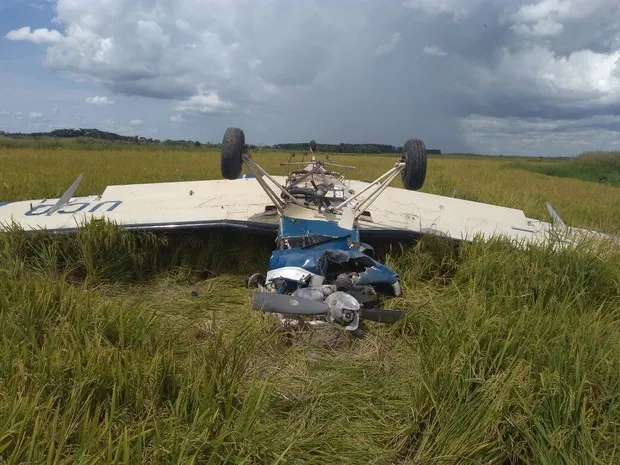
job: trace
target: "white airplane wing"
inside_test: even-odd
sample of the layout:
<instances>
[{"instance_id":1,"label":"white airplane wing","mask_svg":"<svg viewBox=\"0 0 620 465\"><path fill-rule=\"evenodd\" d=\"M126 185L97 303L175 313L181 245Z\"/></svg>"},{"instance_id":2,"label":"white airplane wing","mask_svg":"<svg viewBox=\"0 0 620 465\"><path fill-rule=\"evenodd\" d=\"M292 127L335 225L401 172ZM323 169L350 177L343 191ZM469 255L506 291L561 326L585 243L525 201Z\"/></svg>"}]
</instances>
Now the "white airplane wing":
<instances>
[{"instance_id":1,"label":"white airplane wing","mask_svg":"<svg viewBox=\"0 0 620 465\"><path fill-rule=\"evenodd\" d=\"M0 230L16 225L26 230L47 230L51 232L73 232L90 219L106 219L128 229L155 231L190 230L216 228L234 228L255 232L262 231L276 234L280 215L254 177L233 180L216 180L107 186L102 194L83 197L71 197L80 180L75 182L60 199L42 199L0 203ZM369 208L367 215L362 215L359 225L362 238L394 238L432 234L459 240L471 240L480 235L485 238L503 236L516 241L545 242L556 229L550 223L526 217L521 210L396 188L388 187ZM366 182L350 180L350 187L358 192L370 185ZM576 234L606 236L592 231L569 228ZM283 185L285 177L273 176ZM568 229L559 221L561 228Z\"/></svg>"},{"instance_id":2,"label":"white airplane wing","mask_svg":"<svg viewBox=\"0 0 620 465\"><path fill-rule=\"evenodd\" d=\"M388 187L374 202L368 210L369 215L360 224L360 231L371 231L380 235L383 230L405 230L419 234L433 234L459 240L472 240L475 236L480 235L487 239L499 235L518 240L523 239L527 240L541 238L551 230L551 224L526 217L523 211L516 209L460 199L391 187ZM363 186L351 180L351 187L356 190Z\"/></svg>"},{"instance_id":3,"label":"white airplane wing","mask_svg":"<svg viewBox=\"0 0 620 465\"><path fill-rule=\"evenodd\" d=\"M108 186L101 195L55 199L42 199L0 203L0 229L7 229L13 224L27 230L47 230L51 232L70 232L78 229L89 219L106 219L128 229L150 230L197 229L224 227L258 230L275 231L277 227L277 212L270 207L270 201L256 180L251 178L231 180L192 181Z\"/></svg>"},{"instance_id":4,"label":"white airplane wing","mask_svg":"<svg viewBox=\"0 0 620 465\"><path fill-rule=\"evenodd\" d=\"M460 241L470 241L479 236L487 240L495 237L504 237L519 243L544 243L552 239L565 243L575 242L587 237L594 238L611 238L620 242L620 238L594 231L566 226L548 203L553 223L527 217L522 210L489 204L392 187L387 187L368 209L368 213L360 223L360 233L367 236L388 237L403 231L416 235L431 234ZM369 184L351 180L351 188L357 191Z\"/></svg>"}]
</instances>

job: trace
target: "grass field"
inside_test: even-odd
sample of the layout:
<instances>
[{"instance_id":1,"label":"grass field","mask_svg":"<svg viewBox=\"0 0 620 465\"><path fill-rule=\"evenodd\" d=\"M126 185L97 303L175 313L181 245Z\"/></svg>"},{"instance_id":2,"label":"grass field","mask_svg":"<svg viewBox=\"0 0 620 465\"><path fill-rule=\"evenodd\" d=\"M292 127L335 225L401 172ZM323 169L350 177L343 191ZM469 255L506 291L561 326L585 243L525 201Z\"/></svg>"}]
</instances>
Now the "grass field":
<instances>
[{"instance_id":1,"label":"grass field","mask_svg":"<svg viewBox=\"0 0 620 465\"><path fill-rule=\"evenodd\" d=\"M616 152L589 152L568 160L555 161L543 160L519 160L509 165L511 167L524 169L552 176L573 178L602 183L620 187L620 153Z\"/></svg>"},{"instance_id":2,"label":"grass field","mask_svg":"<svg viewBox=\"0 0 620 465\"><path fill-rule=\"evenodd\" d=\"M122 232L108 226L93 225L76 236L27 235L17 231L0 236L0 324L3 350L0 354L0 463L389 463L525 463L608 464L620 462L620 253L616 250L573 249L555 253L543 248L517 250L500 241L455 249L436 239L380 247L381 258L400 273L405 296L387 302L388 307L406 309L406 317L391 328L370 323L364 339L348 338L336 330L289 334L277 331L272 320L250 310L251 290L242 287L245 274L265 269L272 241L235 234L216 234L179 240ZM80 172L86 173L78 194L100 193L107 184L219 178L219 154L198 149L175 150L126 146L83 151L72 147L15 147L0 149L0 201L59 196ZM544 201L551 201L567 223L620 234L620 188L576 179L552 177L509 166L514 160L438 156L430 158L426 191L499 204L524 209L527 215L547 219ZM385 157L341 156L334 159L359 166L352 176L366 180L382 173L391 162ZM270 172L285 173L278 163L289 154L263 153L255 155Z\"/></svg>"}]
</instances>

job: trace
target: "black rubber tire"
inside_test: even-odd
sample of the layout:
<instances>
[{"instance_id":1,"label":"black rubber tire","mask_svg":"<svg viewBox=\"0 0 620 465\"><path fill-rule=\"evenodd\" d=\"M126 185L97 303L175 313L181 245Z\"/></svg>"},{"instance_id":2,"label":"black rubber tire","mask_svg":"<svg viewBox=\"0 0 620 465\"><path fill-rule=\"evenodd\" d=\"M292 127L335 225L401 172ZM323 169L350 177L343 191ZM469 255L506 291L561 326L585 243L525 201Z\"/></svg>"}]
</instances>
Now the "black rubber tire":
<instances>
[{"instance_id":1,"label":"black rubber tire","mask_svg":"<svg viewBox=\"0 0 620 465\"><path fill-rule=\"evenodd\" d=\"M405 170L401 172L401 178L405 188L409 190L417 190L421 189L425 181L427 166L427 153L425 145L420 139L409 139L404 146L404 160L406 164Z\"/></svg>"},{"instance_id":2,"label":"black rubber tire","mask_svg":"<svg viewBox=\"0 0 620 465\"><path fill-rule=\"evenodd\" d=\"M243 160L242 156L245 146L245 139L244 132L238 128L228 128L223 137L221 153L221 170L222 176L226 179L237 179L240 175L242 170Z\"/></svg>"}]
</instances>

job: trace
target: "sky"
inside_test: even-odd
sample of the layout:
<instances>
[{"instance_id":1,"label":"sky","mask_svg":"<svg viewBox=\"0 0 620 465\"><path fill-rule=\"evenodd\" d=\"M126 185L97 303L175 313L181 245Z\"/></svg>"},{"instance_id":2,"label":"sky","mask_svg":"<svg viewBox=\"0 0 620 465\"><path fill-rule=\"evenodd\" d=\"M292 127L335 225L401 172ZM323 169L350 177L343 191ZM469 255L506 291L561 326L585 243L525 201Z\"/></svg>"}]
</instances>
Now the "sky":
<instances>
[{"instance_id":1,"label":"sky","mask_svg":"<svg viewBox=\"0 0 620 465\"><path fill-rule=\"evenodd\" d=\"M620 1L611 0L99 0L0 0L0 130L14 132L48 131L57 128L96 128L127 135L220 142L227 127L241 127L251 145L301 141L402 144L409 138L421 138L427 147L449 152L554 156L575 155L588 150L615 150L620 144Z\"/></svg>"}]
</instances>

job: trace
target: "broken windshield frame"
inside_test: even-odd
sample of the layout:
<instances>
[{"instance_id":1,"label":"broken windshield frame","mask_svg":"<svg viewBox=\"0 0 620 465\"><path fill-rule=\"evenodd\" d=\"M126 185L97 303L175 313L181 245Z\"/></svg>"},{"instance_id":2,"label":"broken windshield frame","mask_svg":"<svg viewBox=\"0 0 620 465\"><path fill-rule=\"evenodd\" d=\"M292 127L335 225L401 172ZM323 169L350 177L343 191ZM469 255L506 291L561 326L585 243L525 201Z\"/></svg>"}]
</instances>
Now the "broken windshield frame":
<instances>
[{"instance_id":1,"label":"broken windshield frame","mask_svg":"<svg viewBox=\"0 0 620 465\"><path fill-rule=\"evenodd\" d=\"M329 242L338 240L349 239L350 235L338 237L329 236L317 234L310 235L282 238L279 242L280 249L306 248Z\"/></svg>"}]
</instances>

